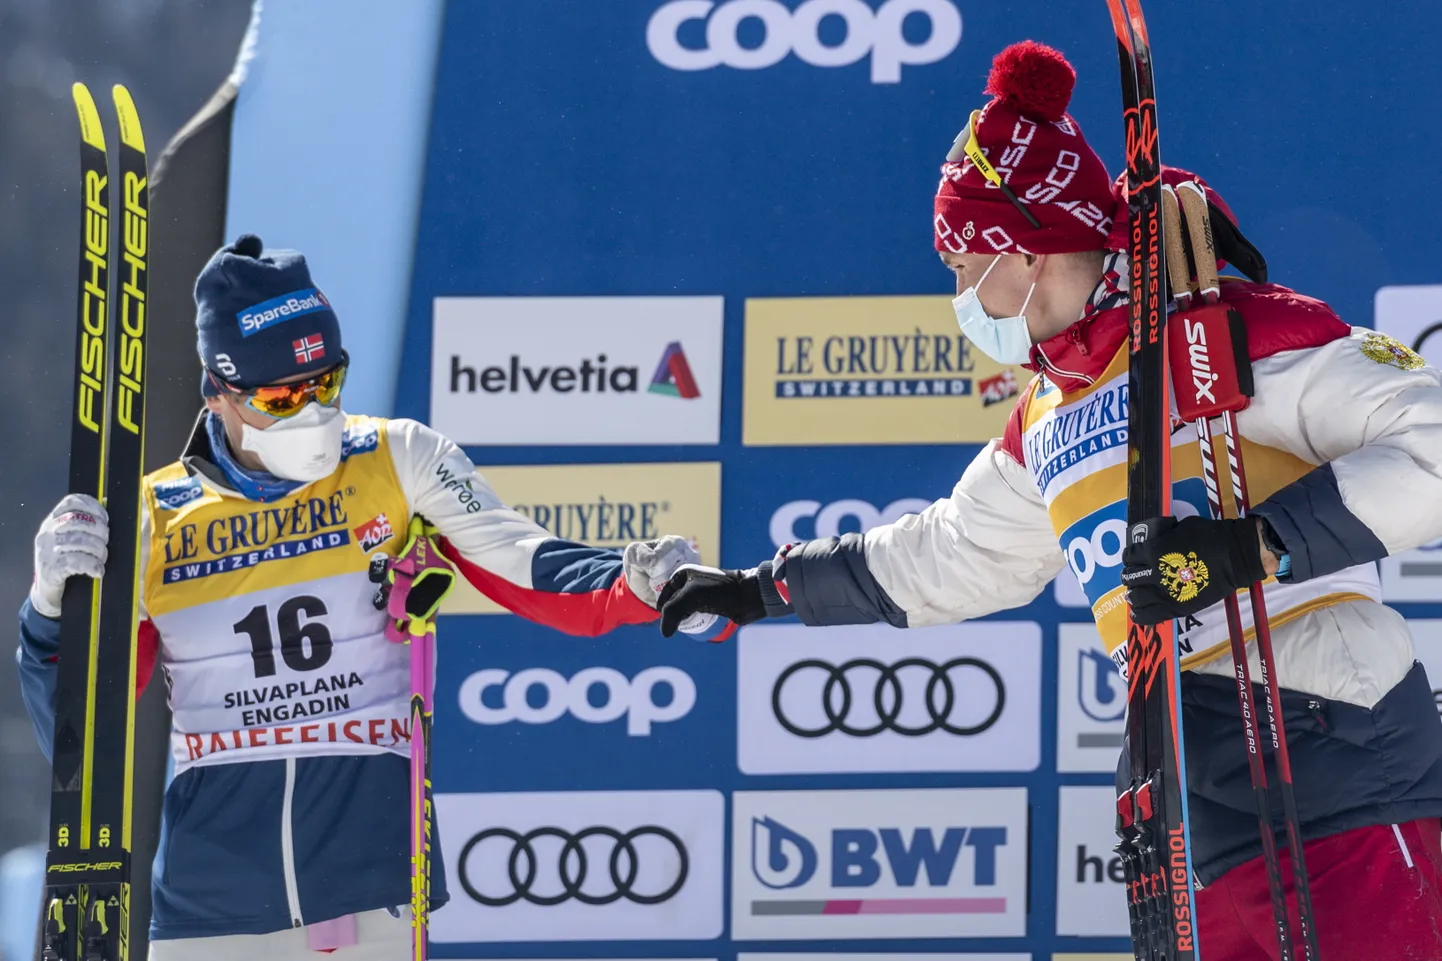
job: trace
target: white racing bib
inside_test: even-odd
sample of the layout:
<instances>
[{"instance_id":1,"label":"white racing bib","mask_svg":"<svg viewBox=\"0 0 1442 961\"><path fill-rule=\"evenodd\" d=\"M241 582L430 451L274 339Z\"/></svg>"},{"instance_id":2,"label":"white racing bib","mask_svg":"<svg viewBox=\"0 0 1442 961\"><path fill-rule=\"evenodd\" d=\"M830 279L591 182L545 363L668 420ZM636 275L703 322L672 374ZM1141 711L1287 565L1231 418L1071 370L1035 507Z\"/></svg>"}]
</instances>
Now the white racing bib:
<instances>
[{"instance_id":1,"label":"white racing bib","mask_svg":"<svg viewBox=\"0 0 1442 961\"><path fill-rule=\"evenodd\" d=\"M372 586L364 573L348 573L299 585L276 587L155 616L154 621L165 641L162 665L170 691L172 747L177 773L191 766L315 754L360 754L386 750L409 754L409 649L383 638L384 615L371 607Z\"/></svg>"}]
</instances>

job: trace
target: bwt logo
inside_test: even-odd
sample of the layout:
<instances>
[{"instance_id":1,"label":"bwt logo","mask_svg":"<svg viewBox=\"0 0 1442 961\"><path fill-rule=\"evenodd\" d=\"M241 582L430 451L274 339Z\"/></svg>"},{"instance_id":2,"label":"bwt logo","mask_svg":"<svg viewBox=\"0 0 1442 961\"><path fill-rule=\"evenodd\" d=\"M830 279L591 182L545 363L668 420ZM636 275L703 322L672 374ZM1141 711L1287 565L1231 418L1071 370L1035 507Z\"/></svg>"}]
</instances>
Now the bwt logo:
<instances>
[{"instance_id":1,"label":"bwt logo","mask_svg":"<svg viewBox=\"0 0 1442 961\"><path fill-rule=\"evenodd\" d=\"M652 724L674 721L687 715L696 703L696 685L687 673L675 667L662 666L644 669L631 680L612 668L596 667L581 670L569 679L554 670L539 668L526 669L513 674L503 669L484 669L471 674L461 685L459 696L461 710L475 724L496 725L517 721L528 724L548 724L568 713L584 723L605 724L626 716L628 736L649 736ZM670 688L670 697L665 703L657 700L655 690L662 685ZM592 704L591 690L598 687L605 691L603 702ZM531 692L538 688L542 694L539 703L532 703ZM500 688L499 706L492 703L497 699L487 693Z\"/></svg>"},{"instance_id":2,"label":"bwt logo","mask_svg":"<svg viewBox=\"0 0 1442 961\"><path fill-rule=\"evenodd\" d=\"M861 0L805 0L793 11L777 0L727 0L719 5L711 0L674 0L659 7L648 22L646 40L651 53L661 64L678 71L703 71L722 65L747 71L772 67L792 52L811 66L827 68L849 66L871 54L871 81L878 84L900 82L902 65L926 65L942 60L958 47L962 32L962 15L950 0L885 0L875 11ZM915 13L929 20L929 36L919 43L909 42L904 33L904 20ZM846 28L839 42L829 43L822 39L822 23L828 18L839 18ZM758 45L742 45L741 23L755 19L763 29ZM705 21L703 46L683 44L682 33L701 32L685 26L692 21Z\"/></svg>"},{"instance_id":3,"label":"bwt logo","mask_svg":"<svg viewBox=\"0 0 1442 961\"><path fill-rule=\"evenodd\" d=\"M1111 722L1120 720L1124 717L1126 709L1126 688L1116 664L1102 651L1085 648L1078 652L1078 684L1077 697L1080 708L1087 717L1098 722Z\"/></svg>"},{"instance_id":4,"label":"bwt logo","mask_svg":"<svg viewBox=\"0 0 1442 961\"><path fill-rule=\"evenodd\" d=\"M999 826L985 827L947 827L938 834L930 828L915 828L908 835L898 828L835 828L829 834L829 886L833 888L862 888L877 885L886 874L897 887L915 887L919 881L934 889L950 885L964 846L975 850L970 883L975 886L996 886L997 850L1007 843L1007 828ZM752 872L759 883L776 891L806 886L822 866L817 846L806 836L770 817L752 818Z\"/></svg>"},{"instance_id":5,"label":"bwt logo","mask_svg":"<svg viewBox=\"0 0 1442 961\"><path fill-rule=\"evenodd\" d=\"M865 501L857 499L842 499L826 505L814 500L799 500L785 503L773 513L769 528L770 539L777 548L803 540L838 536L845 531L855 530L863 533L875 527L894 522L906 514L918 513L931 505L931 500L915 498L901 498L880 509ZM814 533L809 537L796 531L798 520L814 518Z\"/></svg>"}]
</instances>

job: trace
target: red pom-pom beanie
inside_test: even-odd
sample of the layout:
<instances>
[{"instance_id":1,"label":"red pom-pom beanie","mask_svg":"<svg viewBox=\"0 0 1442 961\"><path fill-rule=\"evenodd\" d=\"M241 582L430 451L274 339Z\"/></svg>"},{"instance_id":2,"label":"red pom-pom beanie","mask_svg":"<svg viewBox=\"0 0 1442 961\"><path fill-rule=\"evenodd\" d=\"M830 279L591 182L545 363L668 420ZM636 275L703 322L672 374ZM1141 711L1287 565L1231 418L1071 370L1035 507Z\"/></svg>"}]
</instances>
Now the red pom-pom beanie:
<instances>
[{"instance_id":1,"label":"red pom-pom beanie","mask_svg":"<svg viewBox=\"0 0 1442 961\"><path fill-rule=\"evenodd\" d=\"M1075 82L1075 71L1059 51L1029 40L1009 46L995 57L985 92L994 97L978 114L975 133L979 146L1002 179L1040 224L1038 229L966 158L944 164L934 207L934 239L936 250L963 253L1021 253L1044 254L1105 249L1117 207L1111 176L1085 140L1079 125L1066 112Z\"/></svg>"}]
</instances>

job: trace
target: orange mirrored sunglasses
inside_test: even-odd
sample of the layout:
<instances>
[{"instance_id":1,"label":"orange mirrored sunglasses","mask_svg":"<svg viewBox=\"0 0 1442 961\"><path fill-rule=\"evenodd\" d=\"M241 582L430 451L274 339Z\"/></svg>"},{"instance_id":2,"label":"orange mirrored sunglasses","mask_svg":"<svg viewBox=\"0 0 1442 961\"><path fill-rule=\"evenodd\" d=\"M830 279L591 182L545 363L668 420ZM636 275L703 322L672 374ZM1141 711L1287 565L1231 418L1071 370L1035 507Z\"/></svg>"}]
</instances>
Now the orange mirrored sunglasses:
<instances>
[{"instance_id":1,"label":"orange mirrored sunglasses","mask_svg":"<svg viewBox=\"0 0 1442 961\"><path fill-rule=\"evenodd\" d=\"M337 402L349 365L344 362L309 379L283 384L263 386L249 389L236 388L223 382L207 369L207 374L215 385L225 393L242 397L247 406L265 415L276 418L287 418L298 414L312 398L326 408L332 406Z\"/></svg>"}]
</instances>

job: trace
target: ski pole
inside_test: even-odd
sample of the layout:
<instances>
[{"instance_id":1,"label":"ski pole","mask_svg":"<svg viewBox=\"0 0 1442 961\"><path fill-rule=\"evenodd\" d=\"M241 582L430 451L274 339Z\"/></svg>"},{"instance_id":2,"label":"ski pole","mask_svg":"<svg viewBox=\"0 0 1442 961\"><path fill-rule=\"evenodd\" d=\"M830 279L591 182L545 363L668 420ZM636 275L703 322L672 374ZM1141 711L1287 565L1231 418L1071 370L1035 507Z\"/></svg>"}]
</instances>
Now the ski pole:
<instances>
[{"instance_id":1,"label":"ski pole","mask_svg":"<svg viewBox=\"0 0 1442 961\"><path fill-rule=\"evenodd\" d=\"M1285 734L1276 664L1262 584L1254 581L1247 590L1252 609L1266 709L1276 763L1297 896L1303 944L1307 961L1321 961L1299 816L1297 811L1287 738ZM1185 211L1194 250L1198 251L1197 266L1198 285L1207 304L1220 302L1220 284L1217 275L1215 249L1204 192L1198 184L1183 184L1179 199ZM1224 435L1230 471L1235 510L1238 517L1250 516L1250 503L1235 410L1223 414ZM1238 663L1246 662L1245 650Z\"/></svg>"},{"instance_id":2,"label":"ski pole","mask_svg":"<svg viewBox=\"0 0 1442 961\"><path fill-rule=\"evenodd\" d=\"M1294 949L1274 831L1267 776L1261 752L1261 740L1239 603L1234 593L1223 599L1239 705L1245 733L1250 778L1257 810L1261 844L1281 961L1293 961ZM1215 251L1196 244L1197 234L1191 232L1192 245L1184 240L1183 221L1194 230L1198 212L1191 202L1183 215L1175 189L1165 185L1168 264L1173 296L1179 306L1177 320L1182 320L1196 299L1209 307L1219 302L1219 283L1215 275ZM1218 481L1211 416L1200 417L1195 421L1209 511L1214 520L1225 518ZM1230 336L1229 318L1224 318L1219 328ZM1202 325L1202 317L1191 317L1181 322ZM1189 253L1197 266L1195 282L1189 264ZM1202 265L1210 257L1213 268L1209 274ZM1207 215L1204 197L1200 215ZM1234 418L1234 412L1228 409L1225 416ZM1239 395L1235 402L1242 403L1245 395Z\"/></svg>"},{"instance_id":3,"label":"ski pole","mask_svg":"<svg viewBox=\"0 0 1442 961\"><path fill-rule=\"evenodd\" d=\"M408 524L407 540L400 554L392 559L381 553L372 558L370 579L380 584L374 599L375 606L386 611L385 637L392 642L408 644L410 651L410 822L413 961L424 961L428 956L428 935L433 809L430 768L430 743L435 675L435 617L442 601L454 585L454 572L431 539L438 531L417 514Z\"/></svg>"}]
</instances>

